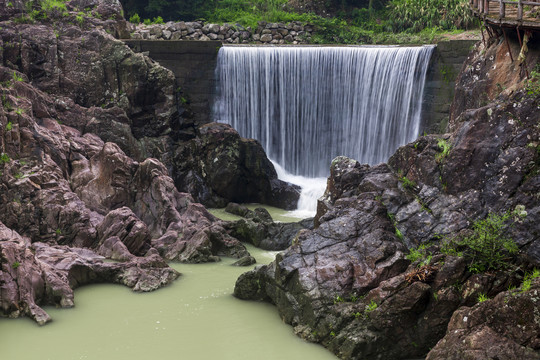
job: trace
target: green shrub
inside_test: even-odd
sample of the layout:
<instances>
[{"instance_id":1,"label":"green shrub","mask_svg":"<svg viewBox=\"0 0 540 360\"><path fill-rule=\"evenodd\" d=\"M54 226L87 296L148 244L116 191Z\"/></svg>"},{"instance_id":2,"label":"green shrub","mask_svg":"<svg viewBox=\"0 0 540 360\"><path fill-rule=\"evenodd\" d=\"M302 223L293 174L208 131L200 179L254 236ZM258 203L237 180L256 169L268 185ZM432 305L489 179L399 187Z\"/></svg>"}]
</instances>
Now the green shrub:
<instances>
[{"instance_id":1,"label":"green shrub","mask_svg":"<svg viewBox=\"0 0 540 360\"><path fill-rule=\"evenodd\" d=\"M12 78L14 82L20 82L24 81L24 79L14 71L12 75Z\"/></svg>"},{"instance_id":2,"label":"green shrub","mask_svg":"<svg viewBox=\"0 0 540 360\"><path fill-rule=\"evenodd\" d=\"M526 216L526 212L522 206L517 206L514 211L507 211L500 215L495 213L490 213L485 219L474 222L472 226L472 234L460 240L454 240L446 243L446 252L452 252L463 256L467 259L469 271L477 273L493 270L501 270L507 268L513 255L518 252L518 248L516 244L507 234L509 228L513 225L514 221L518 221Z\"/></svg>"},{"instance_id":3,"label":"green shrub","mask_svg":"<svg viewBox=\"0 0 540 360\"><path fill-rule=\"evenodd\" d=\"M364 309L365 314L367 314L377 309L378 305L374 300L371 300L371 302L365 306L365 311Z\"/></svg>"},{"instance_id":4,"label":"green shrub","mask_svg":"<svg viewBox=\"0 0 540 360\"><path fill-rule=\"evenodd\" d=\"M404 188L408 189L413 190L416 188L416 183L405 176L402 177L398 179L402 184Z\"/></svg>"},{"instance_id":5,"label":"green shrub","mask_svg":"<svg viewBox=\"0 0 540 360\"><path fill-rule=\"evenodd\" d=\"M136 13L134 14L129 18L129 22L136 24L139 24L141 21L140 16Z\"/></svg>"},{"instance_id":6,"label":"green shrub","mask_svg":"<svg viewBox=\"0 0 540 360\"><path fill-rule=\"evenodd\" d=\"M418 32L426 28L438 28L446 30L469 28L473 25L475 20L469 8L469 0L391 0L388 6L389 10L388 19L393 30L397 32L404 31Z\"/></svg>"},{"instance_id":7,"label":"green shrub","mask_svg":"<svg viewBox=\"0 0 540 360\"><path fill-rule=\"evenodd\" d=\"M10 162L10 158L7 153L2 153L0 156L0 165L6 164L6 163Z\"/></svg>"},{"instance_id":8,"label":"green shrub","mask_svg":"<svg viewBox=\"0 0 540 360\"><path fill-rule=\"evenodd\" d=\"M67 14L66 0L41 0L40 5L41 3L41 9L47 13L50 14L58 14L63 16Z\"/></svg>"},{"instance_id":9,"label":"green shrub","mask_svg":"<svg viewBox=\"0 0 540 360\"><path fill-rule=\"evenodd\" d=\"M12 129L12 123L10 122L9 121L6 125L5 130L7 131L11 131Z\"/></svg>"},{"instance_id":10,"label":"green shrub","mask_svg":"<svg viewBox=\"0 0 540 360\"><path fill-rule=\"evenodd\" d=\"M16 261L12 264L12 268L15 269L16 269L20 266L20 262Z\"/></svg>"},{"instance_id":11,"label":"green shrub","mask_svg":"<svg viewBox=\"0 0 540 360\"><path fill-rule=\"evenodd\" d=\"M164 21L162 17L160 16L156 16L158 17L154 17L153 22L155 24L164 24Z\"/></svg>"},{"instance_id":12,"label":"green shrub","mask_svg":"<svg viewBox=\"0 0 540 360\"><path fill-rule=\"evenodd\" d=\"M432 259L432 253L427 251L427 249L432 245L428 243L426 244L422 244L415 248L411 248L408 255L406 255L406 259L407 259L414 263L418 260L423 260L418 263L418 267L420 267L425 266L430 264Z\"/></svg>"},{"instance_id":13,"label":"green shrub","mask_svg":"<svg viewBox=\"0 0 540 360\"><path fill-rule=\"evenodd\" d=\"M84 22L85 17L83 16L86 15L82 12L79 12L76 16L76 20L80 27L81 26L82 26Z\"/></svg>"},{"instance_id":14,"label":"green shrub","mask_svg":"<svg viewBox=\"0 0 540 360\"><path fill-rule=\"evenodd\" d=\"M527 95L531 96L532 97L536 97L540 96L540 63L537 63L534 69L531 71L530 76L527 82L526 89Z\"/></svg>"},{"instance_id":15,"label":"green shrub","mask_svg":"<svg viewBox=\"0 0 540 360\"><path fill-rule=\"evenodd\" d=\"M524 280L521 286L521 291L524 292L529 291L532 285L532 280L536 278L540 277L540 270L539 270L535 268L531 273L527 273L524 278Z\"/></svg>"}]
</instances>

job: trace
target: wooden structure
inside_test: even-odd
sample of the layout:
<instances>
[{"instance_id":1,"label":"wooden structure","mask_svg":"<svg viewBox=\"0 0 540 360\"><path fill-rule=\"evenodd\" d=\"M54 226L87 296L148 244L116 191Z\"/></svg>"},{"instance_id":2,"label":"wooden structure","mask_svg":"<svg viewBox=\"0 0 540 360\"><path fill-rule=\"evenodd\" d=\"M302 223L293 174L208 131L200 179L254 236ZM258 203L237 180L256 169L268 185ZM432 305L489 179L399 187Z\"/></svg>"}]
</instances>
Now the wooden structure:
<instances>
[{"instance_id":1,"label":"wooden structure","mask_svg":"<svg viewBox=\"0 0 540 360\"><path fill-rule=\"evenodd\" d=\"M529 1L517 0L471 0L471 9L475 15L484 21L490 24L510 28L516 28L524 30L533 30L540 31L540 0Z\"/></svg>"}]
</instances>

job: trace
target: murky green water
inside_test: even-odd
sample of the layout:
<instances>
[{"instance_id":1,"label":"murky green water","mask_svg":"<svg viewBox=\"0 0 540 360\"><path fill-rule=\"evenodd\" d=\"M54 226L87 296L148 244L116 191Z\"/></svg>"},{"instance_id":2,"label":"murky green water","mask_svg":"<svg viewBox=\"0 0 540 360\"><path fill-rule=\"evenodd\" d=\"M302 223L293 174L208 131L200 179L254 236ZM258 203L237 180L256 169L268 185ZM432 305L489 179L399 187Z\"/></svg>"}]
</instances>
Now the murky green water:
<instances>
[{"instance_id":1,"label":"murky green water","mask_svg":"<svg viewBox=\"0 0 540 360\"><path fill-rule=\"evenodd\" d=\"M303 217L294 216L294 212L289 211L274 207L266 205L256 204L242 204L252 211L253 210L258 207L262 207L266 209L270 214L274 221L283 222L297 222L303 219ZM242 217L226 212L224 208L215 208L207 210L215 216L223 220L229 221L233 221L241 219Z\"/></svg>"},{"instance_id":2,"label":"murky green water","mask_svg":"<svg viewBox=\"0 0 540 360\"><path fill-rule=\"evenodd\" d=\"M293 334L292 328L282 322L275 308L269 304L237 300L231 295L236 278L247 269L230 266L233 260L227 259L217 264L187 265L178 264L173 266L184 275L169 287L151 293L137 294L122 286L105 284L85 286L75 291L75 309L47 309L54 321L43 327L38 326L28 319L10 319L0 318L0 359L19 360L63 360L86 359L106 360L191 359L199 360L214 359L278 359L283 360L311 359L336 359L332 354L320 346L302 341ZM274 253L264 252L249 247L250 251L260 263L268 263L273 259Z\"/></svg>"}]
</instances>

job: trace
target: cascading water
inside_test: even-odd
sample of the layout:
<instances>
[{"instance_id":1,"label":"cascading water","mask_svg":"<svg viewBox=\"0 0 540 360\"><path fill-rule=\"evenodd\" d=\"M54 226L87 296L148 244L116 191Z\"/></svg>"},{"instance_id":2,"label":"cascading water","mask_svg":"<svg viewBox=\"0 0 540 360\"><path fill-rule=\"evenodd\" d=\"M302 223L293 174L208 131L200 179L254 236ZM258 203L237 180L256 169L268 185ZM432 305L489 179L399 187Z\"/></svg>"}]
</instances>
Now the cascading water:
<instances>
[{"instance_id":1,"label":"cascading water","mask_svg":"<svg viewBox=\"0 0 540 360\"><path fill-rule=\"evenodd\" d=\"M225 46L219 50L217 70L217 96L214 105L214 120L231 124L242 136L259 140L270 158L282 166L285 171L296 176L311 178L328 176L330 162L335 156L344 155L355 159L362 163L375 164L387 160L398 147L415 139L420 131L422 97L426 73L434 46L412 47L331 47L289 46L279 47L245 46Z\"/></svg>"}]
</instances>

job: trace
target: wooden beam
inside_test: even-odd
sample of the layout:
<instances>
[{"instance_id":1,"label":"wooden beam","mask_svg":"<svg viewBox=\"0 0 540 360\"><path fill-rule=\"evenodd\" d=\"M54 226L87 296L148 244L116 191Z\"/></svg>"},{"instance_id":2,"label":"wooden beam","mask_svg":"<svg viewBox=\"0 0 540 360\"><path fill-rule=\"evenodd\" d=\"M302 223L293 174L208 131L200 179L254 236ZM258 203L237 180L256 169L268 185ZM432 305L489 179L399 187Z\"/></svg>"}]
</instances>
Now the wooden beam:
<instances>
[{"instance_id":1,"label":"wooden beam","mask_svg":"<svg viewBox=\"0 0 540 360\"><path fill-rule=\"evenodd\" d=\"M513 62L513 58L512 54L506 33L504 29L504 27L501 27L504 36L508 51L509 54L512 62Z\"/></svg>"},{"instance_id":2,"label":"wooden beam","mask_svg":"<svg viewBox=\"0 0 540 360\"><path fill-rule=\"evenodd\" d=\"M499 0L500 4L499 2L499 19L503 19L505 16L505 2L504 4L503 0Z\"/></svg>"},{"instance_id":3,"label":"wooden beam","mask_svg":"<svg viewBox=\"0 0 540 360\"><path fill-rule=\"evenodd\" d=\"M523 4L522 0L518 0L518 19L516 20L521 21L523 18Z\"/></svg>"}]
</instances>

